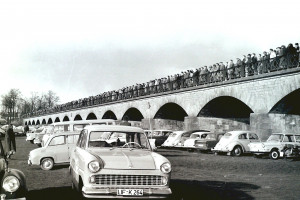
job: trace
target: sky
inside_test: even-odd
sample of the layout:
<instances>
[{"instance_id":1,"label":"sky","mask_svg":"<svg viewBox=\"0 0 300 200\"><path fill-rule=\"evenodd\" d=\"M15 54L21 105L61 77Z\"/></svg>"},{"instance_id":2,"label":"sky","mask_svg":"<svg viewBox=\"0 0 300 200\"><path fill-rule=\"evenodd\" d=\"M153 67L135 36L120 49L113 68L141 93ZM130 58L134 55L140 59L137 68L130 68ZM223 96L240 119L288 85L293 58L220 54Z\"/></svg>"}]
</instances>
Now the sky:
<instances>
[{"instance_id":1,"label":"sky","mask_svg":"<svg viewBox=\"0 0 300 200\"><path fill-rule=\"evenodd\" d=\"M194 69L219 62L225 62L231 59L242 58L243 54L254 53L261 53L277 46L300 42L300 28L299 24L300 14L300 0L253 0L249 1L239 0L200 0L196 1L188 0L67 0L0 0L0 22L1 26L0 37L0 95L6 94L10 89L15 88L19 89L24 97L30 98L32 92L45 93L49 90L54 91L60 98L60 103L64 103L74 100L99 94L111 90L115 90L138 83L144 83L150 80L176 74L189 69Z\"/></svg>"}]
</instances>

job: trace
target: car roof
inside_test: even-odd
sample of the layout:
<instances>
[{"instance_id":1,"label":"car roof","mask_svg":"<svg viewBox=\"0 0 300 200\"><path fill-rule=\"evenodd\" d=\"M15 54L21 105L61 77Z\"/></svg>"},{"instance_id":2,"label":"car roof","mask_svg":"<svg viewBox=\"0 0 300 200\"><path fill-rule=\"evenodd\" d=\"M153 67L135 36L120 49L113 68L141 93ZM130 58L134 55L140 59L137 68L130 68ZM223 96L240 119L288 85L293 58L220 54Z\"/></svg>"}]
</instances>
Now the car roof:
<instances>
[{"instance_id":1,"label":"car roof","mask_svg":"<svg viewBox=\"0 0 300 200\"><path fill-rule=\"evenodd\" d=\"M136 127L129 126L113 125L89 125L91 126L87 126L83 129L85 129L89 131L107 131L124 132L139 132L144 133L144 130L140 128Z\"/></svg>"},{"instance_id":2,"label":"car roof","mask_svg":"<svg viewBox=\"0 0 300 200\"><path fill-rule=\"evenodd\" d=\"M174 132L172 130L162 129L159 129L155 130L144 130L148 132L155 131L169 131Z\"/></svg>"},{"instance_id":3,"label":"car roof","mask_svg":"<svg viewBox=\"0 0 300 200\"><path fill-rule=\"evenodd\" d=\"M253 133L257 134L255 132L244 130L236 130L235 131L231 131L227 132L230 133L234 135L236 134L247 133Z\"/></svg>"},{"instance_id":4,"label":"car roof","mask_svg":"<svg viewBox=\"0 0 300 200\"><path fill-rule=\"evenodd\" d=\"M55 132L57 133L53 134L53 138L54 136L67 135L79 135L80 133L80 131L67 131L63 132Z\"/></svg>"},{"instance_id":5,"label":"car roof","mask_svg":"<svg viewBox=\"0 0 300 200\"><path fill-rule=\"evenodd\" d=\"M298 133L273 133L270 135L299 135L300 137L300 134Z\"/></svg>"}]
</instances>

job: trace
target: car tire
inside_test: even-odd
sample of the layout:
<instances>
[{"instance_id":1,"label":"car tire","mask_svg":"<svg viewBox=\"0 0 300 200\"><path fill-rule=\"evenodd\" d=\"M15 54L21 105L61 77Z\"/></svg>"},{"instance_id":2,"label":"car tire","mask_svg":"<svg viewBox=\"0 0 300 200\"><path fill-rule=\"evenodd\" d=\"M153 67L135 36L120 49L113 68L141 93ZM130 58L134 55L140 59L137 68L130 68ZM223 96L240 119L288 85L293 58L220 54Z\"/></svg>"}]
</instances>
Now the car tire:
<instances>
[{"instance_id":1,"label":"car tire","mask_svg":"<svg viewBox=\"0 0 300 200\"><path fill-rule=\"evenodd\" d=\"M241 156L243 153L243 151L241 147L239 146L235 146L231 152L231 155L234 156Z\"/></svg>"},{"instance_id":2,"label":"car tire","mask_svg":"<svg viewBox=\"0 0 300 200\"><path fill-rule=\"evenodd\" d=\"M42 160L40 165L41 167L41 169L46 170L51 170L53 168L54 164L54 162L52 158L45 158L43 159Z\"/></svg>"},{"instance_id":3,"label":"car tire","mask_svg":"<svg viewBox=\"0 0 300 200\"><path fill-rule=\"evenodd\" d=\"M29 141L31 142L29 143L34 144L34 141L32 140Z\"/></svg>"},{"instance_id":4,"label":"car tire","mask_svg":"<svg viewBox=\"0 0 300 200\"><path fill-rule=\"evenodd\" d=\"M42 147L42 146L39 142L37 145L38 147Z\"/></svg>"},{"instance_id":5,"label":"car tire","mask_svg":"<svg viewBox=\"0 0 300 200\"><path fill-rule=\"evenodd\" d=\"M272 149L269 155L270 158L274 160L277 160L278 159L280 155L278 150L274 149L273 151Z\"/></svg>"}]
</instances>

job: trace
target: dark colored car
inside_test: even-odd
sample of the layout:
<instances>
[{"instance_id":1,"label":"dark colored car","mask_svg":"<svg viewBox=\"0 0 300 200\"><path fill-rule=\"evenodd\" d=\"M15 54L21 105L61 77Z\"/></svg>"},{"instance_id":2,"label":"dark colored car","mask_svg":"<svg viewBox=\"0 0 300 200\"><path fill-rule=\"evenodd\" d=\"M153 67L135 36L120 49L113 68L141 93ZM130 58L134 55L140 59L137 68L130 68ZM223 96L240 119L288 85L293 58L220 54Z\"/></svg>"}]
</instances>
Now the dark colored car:
<instances>
[{"instance_id":1,"label":"dark colored car","mask_svg":"<svg viewBox=\"0 0 300 200\"><path fill-rule=\"evenodd\" d=\"M207 130L189 130L191 131L186 131L186 132L182 134L181 138L178 144L179 148L181 146L183 147L184 146L184 142L188 139L189 139L192 133L199 132L211 132Z\"/></svg>"},{"instance_id":2,"label":"dark colored car","mask_svg":"<svg viewBox=\"0 0 300 200\"><path fill-rule=\"evenodd\" d=\"M6 158L2 144L1 140L0 142L0 152L1 150L0 157L0 170L1 190L0 199L12 199L25 200L28 190L26 184L25 176L24 173L17 169L14 169L8 168L8 162Z\"/></svg>"},{"instance_id":3,"label":"dark colored car","mask_svg":"<svg viewBox=\"0 0 300 200\"><path fill-rule=\"evenodd\" d=\"M208 135L203 139L199 139L195 141L195 149L197 149L201 151L209 151L213 148L215 147L215 146L219 141L224 134L225 133L208 133Z\"/></svg>"},{"instance_id":4,"label":"dark colored car","mask_svg":"<svg viewBox=\"0 0 300 200\"><path fill-rule=\"evenodd\" d=\"M169 130L146 130L145 132L149 140L150 139L155 139L155 145L156 147L160 146L166 141L169 136L173 131Z\"/></svg>"}]
</instances>

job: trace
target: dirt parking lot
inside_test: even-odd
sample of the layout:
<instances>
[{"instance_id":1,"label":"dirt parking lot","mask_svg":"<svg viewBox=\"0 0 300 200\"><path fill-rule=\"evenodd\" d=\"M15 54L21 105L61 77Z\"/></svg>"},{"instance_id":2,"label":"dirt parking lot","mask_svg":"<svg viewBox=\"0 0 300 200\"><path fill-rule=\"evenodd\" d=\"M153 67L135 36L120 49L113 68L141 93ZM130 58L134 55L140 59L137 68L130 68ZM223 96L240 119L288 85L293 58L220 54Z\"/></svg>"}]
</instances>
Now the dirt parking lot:
<instances>
[{"instance_id":1,"label":"dirt parking lot","mask_svg":"<svg viewBox=\"0 0 300 200\"><path fill-rule=\"evenodd\" d=\"M199 153L191 153L179 150L171 150L159 149L158 152L167 157L172 162L172 173L171 188L173 192L172 199L182 199L186 200L191 199L231 199L262 199L279 200L300 199L300 161L287 161L282 159L274 161L267 158L258 159L251 156L234 157L223 155L219 155ZM17 152L9 163L9 167L20 169L25 173L29 190L28 199L56 199L54 200L65 199L76 200L78 198L71 189L71 181L68 172L68 166L60 166L50 171L43 171L37 166L27 166L27 160L29 151L38 147L25 141L25 137L17 137Z\"/></svg>"}]
</instances>

